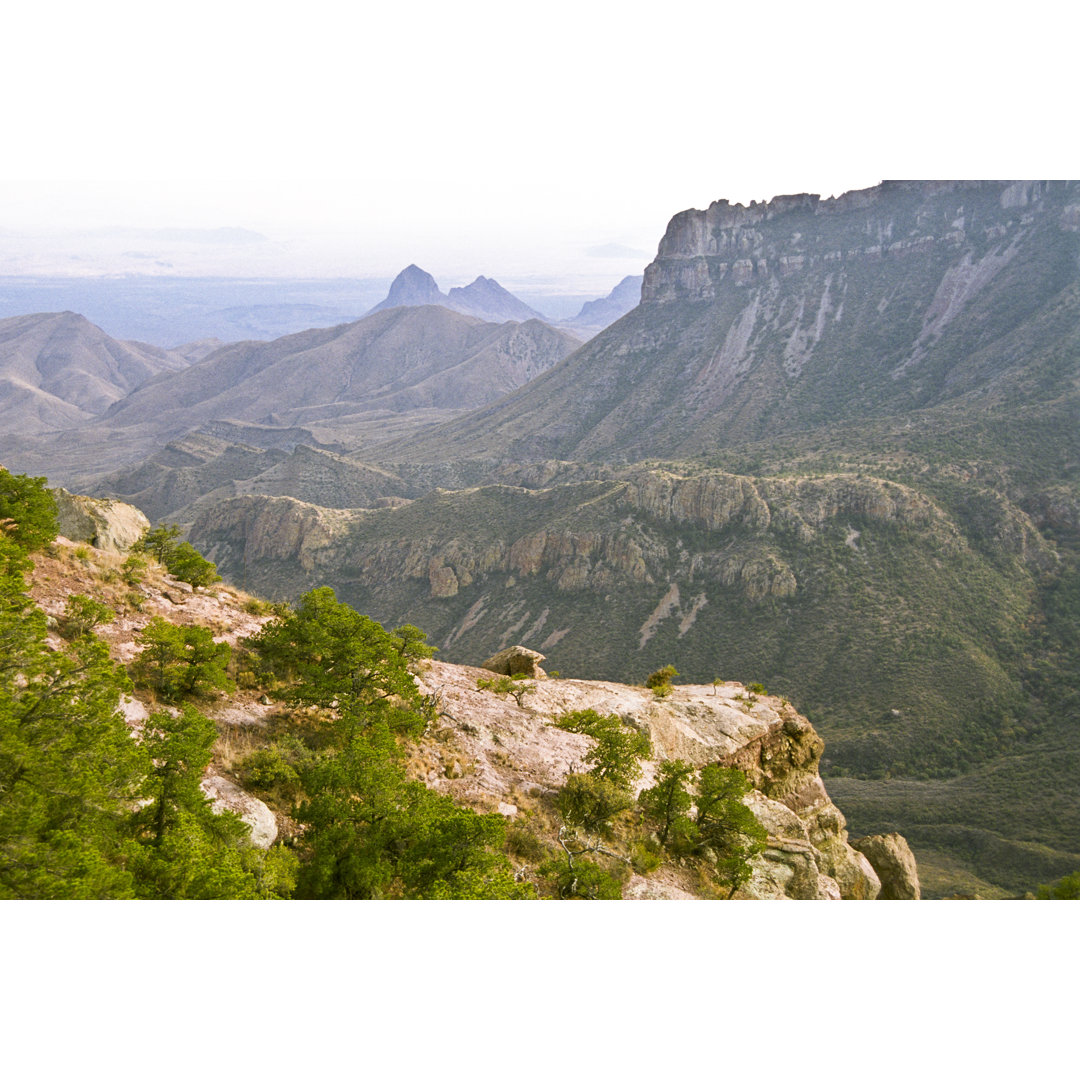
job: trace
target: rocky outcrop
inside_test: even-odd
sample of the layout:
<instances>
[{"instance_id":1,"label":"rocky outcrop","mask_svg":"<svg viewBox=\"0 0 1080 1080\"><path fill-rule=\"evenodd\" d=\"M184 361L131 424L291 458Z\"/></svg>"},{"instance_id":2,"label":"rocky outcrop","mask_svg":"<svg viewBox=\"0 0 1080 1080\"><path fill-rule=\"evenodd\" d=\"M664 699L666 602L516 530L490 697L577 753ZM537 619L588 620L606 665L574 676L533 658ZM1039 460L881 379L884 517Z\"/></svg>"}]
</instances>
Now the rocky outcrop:
<instances>
[{"instance_id":1,"label":"rocky outcrop","mask_svg":"<svg viewBox=\"0 0 1080 1080\"><path fill-rule=\"evenodd\" d=\"M450 289L447 298L447 306L454 310L493 322L543 320L543 315L520 300L493 279L479 276L468 286Z\"/></svg>"},{"instance_id":2,"label":"rocky outcrop","mask_svg":"<svg viewBox=\"0 0 1080 1080\"><path fill-rule=\"evenodd\" d=\"M433 759L426 779L429 785L481 806L486 804L512 818L527 791L549 792L563 783L571 770L580 770L589 739L551 727L550 718L567 711L586 709L619 715L626 724L649 732L654 752L638 788L651 785L659 760L679 758L699 766L714 762L743 768L754 789L747 803L769 833L768 849L754 860L752 877L736 898L819 899L875 899L881 884L868 859L848 843L844 816L830 800L817 770L823 743L808 721L789 705L771 696L752 697L738 682L712 686L675 686L668 697L658 700L650 690L615 683L557 679L538 681L523 702L476 689L486 670L431 661L421 676L421 689L436 699L449 726L432 734L439 758ZM684 898L694 888L686 882L658 882L635 876L627 886L627 895ZM453 761L471 762L459 773Z\"/></svg>"},{"instance_id":3,"label":"rocky outcrop","mask_svg":"<svg viewBox=\"0 0 1080 1080\"><path fill-rule=\"evenodd\" d=\"M915 858L905 838L896 832L884 835L865 836L851 842L853 847L867 857L881 881L881 890L877 898L883 900L921 900L921 890Z\"/></svg>"},{"instance_id":4,"label":"rocky outcrop","mask_svg":"<svg viewBox=\"0 0 1080 1080\"><path fill-rule=\"evenodd\" d=\"M213 504L198 514L191 536L227 574L268 562L291 563L290 580L300 571L309 581L348 565L353 579L387 588L413 581L426 582L428 598L450 600L471 586L497 575L504 580L543 579L556 594L607 593L613 588L638 589L683 579L735 589L752 602L794 596L799 584L788 553L792 544L814 545L842 522L853 547L863 524L896 524L952 548L961 543L956 527L928 498L899 483L846 475L810 478L758 480L714 471L686 477L661 468L616 471L596 469L597 479L540 491L494 486L457 492L436 492L407 504L372 510L333 510L287 498L238 498ZM689 526L719 535L730 529L729 543L714 541L694 556L657 526ZM499 535L471 528L474 520L500 515ZM548 516L552 524L524 530L517 520ZM1038 549L1038 538L1029 524L1024 537L1031 550Z\"/></svg>"},{"instance_id":5,"label":"rocky outcrop","mask_svg":"<svg viewBox=\"0 0 1080 1080\"><path fill-rule=\"evenodd\" d=\"M397 275L391 284L387 297L367 314L400 306L418 306L432 304L438 305L445 304L447 298L440 290L435 280L431 275L414 264L411 264Z\"/></svg>"},{"instance_id":6,"label":"rocky outcrop","mask_svg":"<svg viewBox=\"0 0 1080 1080\"><path fill-rule=\"evenodd\" d=\"M61 487L51 491L57 506L59 534L75 542L87 543L102 550L116 552L127 552L150 527L150 522L142 512L129 504L110 499L97 499L86 496L72 494Z\"/></svg>"},{"instance_id":7,"label":"rocky outcrop","mask_svg":"<svg viewBox=\"0 0 1080 1080\"><path fill-rule=\"evenodd\" d=\"M539 665L546 659L544 655L536 651L520 646L511 646L495 654L481 665L485 669L500 675L509 676L526 676L530 678L544 678L545 674Z\"/></svg>"},{"instance_id":8,"label":"rocky outcrop","mask_svg":"<svg viewBox=\"0 0 1080 1080\"><path fill-rule=\"evenodd\" d=\"M543 316L520 300L493 279L479 275L469 286L451 288L448 294L443 294L434 278L413 263L399 273L392 283L387 298L374 307L368 314L396 307L407 306L436 305L489 322L526 321L533 319L545 321Z\"/></svg>"}]
</instances>

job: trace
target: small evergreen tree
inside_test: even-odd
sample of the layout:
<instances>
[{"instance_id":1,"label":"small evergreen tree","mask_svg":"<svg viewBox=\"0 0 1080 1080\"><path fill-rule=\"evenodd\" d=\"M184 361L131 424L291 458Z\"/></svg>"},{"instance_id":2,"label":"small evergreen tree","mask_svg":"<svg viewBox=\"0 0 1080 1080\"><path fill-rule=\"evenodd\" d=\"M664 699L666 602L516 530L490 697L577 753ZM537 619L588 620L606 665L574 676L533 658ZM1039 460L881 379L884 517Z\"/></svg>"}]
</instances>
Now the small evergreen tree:
<instances>
[{"instance_id":1,"label":"small evergreen tree","mask_svg":"<svg viewBox=\"0 0 1080 1080\"><path fill-rule=\"evenodd\" d=\"M595 744L585 755L585 761L590 767L589 772L596 778L609 781L618 788L628 791L641 774L640 759L651 754L651 744L647 731L627 728L616 714L600 715L593 708L569 713L556 719L552 725L562 730L584 734L593 739Z\"/></svg>"},{"instance_id":2,"label":"small evergreen tree","mask_svg":"<svg viewBox=\"0 0 1080 1080\"><path fill-rule=\"evenodd\" d=\"M742 800L752 790L745 774L736 768L710 764L700 770L694 801L696 812L694 823L695 845L698 850L711 849L717 859L717 875L722 882L730 886L730 895L751 876L750 860L766 847L767 832Z\"/></svg>"},{"instance_id":3,"label":"small evergreen tree","mask_svg":"<svg viewBox=\"0 0 1080 1080\"><path fill-rule=\"evenodd\" d=\"M180 529L178 525L172 525L162 524L148 531L133 548L133 550L146 552L163 565L167 565L169 558L176 549Z\"/></svg>"},{"instance_id":4,"label":"small evergreen tree","mask_svg":"<svg viewBox=\"0 0 1080 1080\"><path fill-rule=\"evenodd\" d=\"M216 689L231 690L233 686L226 673L231 651L228 643L214 643L212 632L207 628L194 626L180 627L156 615L140 633L145 646L131 665L131 673L137 683L152 687L164 701L171 701Z\"/></svg>"},{"instance_id":5,"label":"small evergreen tree","mask_svg":"<svg viewBox=\"0 0 1080 1080\"><path fill-rule=\"evenodd\" d=\"M135 551L149 554L165 567L171 575L196 587L205 587L221 579L214 564L206 559L187 541L178 542L180 526L162 524L148 531L135 546Z\"/></svg>"},{"instance_id":6,"label":"small evergreen tree","mask_svg":"<svg viewBox=\"0 0 1080 1080\"><path fill-rule=\"evenodd\" d=\"M29 563L18 546L0 535L0 898L100 898L132 896L133 882L126 864L131 853L130 824L132 807L150 766L145 748L132 739L119 707L120 696L131 687L124 673L109 658L107 646L91 634L79 635L67 648L56 652L46 647L45 614L26 597L23 574Z\"/></svg>"},{"instance_id":7,"label":"small evergreen tree","mask_svg":"<svg viewBox=\"0 0 1080 1080\"><path fill-rule=\"evenodd\" d=\"M647 821L656 825L660 845L676 847L685 846L693 833L693 825L688 813L693 803L686 785L695 772L695 767L681 760L662 762L658 769L658 782L652 787L641 792L638 800Z\"/></svg>"},{"instance_id":8,"label":"small evergreen tree","mask_svg":"<svg viewBox=\"0 0 1080 1080\"><path fill-rule=\"evenodd\" d=\"M58 623L61 634L66 638L73 639L89 633L97 626L112 622L115 618L115 612L106 605L82 594L73 594L66 599L65 612Z\"/></svg>"},{"instance_id":9,"label":"small evergreen tree","mask_svg":"<svg viewBox=\"0 0 1080 1080\"><path fill-rule=\"evenodd\" d=\"M671 680L679 674L673 666L669 664L651 673L646 680L646 688L656 690L671 686Z\"/></svg>"},{"instance_id":10,"label":"small evergreen tree","mask_svg":"<svg viewBox=\"0 0 1080 1080\"><path fill-rule=\"evenodd\" d=\"M331 718L318 732L318 743L311 753L288 755L303 793L293 813L305 827L297 894L309 898L364 899L383 897L440 898L524 898L531 894L526 886L515 881L507 858L500 852L505 830L500 815L479 815L407 778L400 739L419 735L431 720L430 706L424 701L407 666L422 641L413 634L389 634L376 622L337 601L331 588L320 588L304 596L294 610L287 611L248 641L265 666L286 683L278 692L285 701L321 707Z\"/></svg>"},{"instance_id":11,"label":"small evergreen tree","mask_svg":"<svg viewBox=\"0 0 1080 1080\"><path fill-rule=\"evenodd\" d=\"M290 895L295 875L295 856L280 847L270 855L251 848L249 827L230 812L216 813L200 785L204 771L212 758L216 732L213 722L187 705L177 715L163 711L153 714L145 724L144 741L154 764L147 785L148 802L138 813L136 823L141 847L132 860L137 896L160 899L251 899L260 897Z\"/></svg>"},{"instance_id":12,"label":"small evergreen tree","mask_svg":"<svg viewBox=\"0 0 1080 1080\"><path fill-rule=\"evenodd\" d=\"M46 487L46 478L15 474L0 466L0 522L6 522L5 534L25 552L38 551L57 537L57 510L54 498Z\"/></svg>"}]
</instances>

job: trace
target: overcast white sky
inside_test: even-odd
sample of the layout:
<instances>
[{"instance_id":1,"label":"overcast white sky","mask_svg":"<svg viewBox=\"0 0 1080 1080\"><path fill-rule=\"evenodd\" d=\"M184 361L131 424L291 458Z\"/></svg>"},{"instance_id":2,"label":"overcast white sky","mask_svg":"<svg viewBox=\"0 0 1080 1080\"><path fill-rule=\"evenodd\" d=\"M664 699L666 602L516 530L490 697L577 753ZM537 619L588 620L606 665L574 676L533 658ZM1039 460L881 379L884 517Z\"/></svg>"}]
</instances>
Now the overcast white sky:
<instances>
[{"instance_id":1,"label":"overcast white sky","mask_svg":"<svg viewBox=\"0 0 1080 1080\"><path fill-rule=\"evenodd\" d=\"M891 178L1075 174L1075 16L1036 1L999 24L988 4L912 1L900 5L776 3L739 6L670 0L645 7L627 2L412 2L390 10L359 3L194 0L169 7L122 1L40 3L7 11L0 93L5 103L4 162L0 167L0 274L70 264L73 272L96 272L124 251L131 271L166 253L177 270L329 276L389 275L416 261L449 287L483 272L499 278L621 276L647 263L672 213L720 198L743 202L806 189L828 195ZM268 242L237 246L177 245L65 235L114 227L251 228ZM646 255L600 255L614 246Z\"/></svg>"}]
</instances>

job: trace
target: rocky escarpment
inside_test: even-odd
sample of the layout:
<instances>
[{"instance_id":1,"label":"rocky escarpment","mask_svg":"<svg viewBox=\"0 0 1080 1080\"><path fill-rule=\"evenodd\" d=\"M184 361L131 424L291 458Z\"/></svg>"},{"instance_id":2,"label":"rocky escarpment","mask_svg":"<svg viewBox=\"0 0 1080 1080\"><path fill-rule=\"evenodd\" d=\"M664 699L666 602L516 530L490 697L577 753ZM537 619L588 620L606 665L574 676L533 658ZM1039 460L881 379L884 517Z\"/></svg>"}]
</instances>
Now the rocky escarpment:
<instances>
[{"instance_id":1,"label":"rocky escarpment","mask_svg":"<svg viewBox=\"0 0 1080 1080\"><path fill-rule=\"evenodd\" d=\"M654 753L637 788L651 785L659 761L678 758L700 766L714 762L743 768L754 788L747 803L769 833L767 850L755 859L752 878L736 896L745 899L876 899L881 884L868 859L849 844L844 816L831 801L818 772L823 742L808 721L788 704L776 698L748 695L742 685L678 686L662 701L645 689L613 683L557 679L538 680L520 702L476 688L486 670L432 662L421 673L422 688L438 700L444 726L432 736L439 756L429 760L426 781L433 787L516 818L533 795L553 792L573 769L580 771L589 740L551 727L550 719L565 711L588 709L619 715L626 724L649 732ZM625 886L625 895L655 898L692 895L693 887L686 875L669 867L654 878L634 877Z\"/></svg>"},{"instance_id":2,"label":"rocky escarpment","mask_svg":"<svg viewBox=\"0 0 1080 1080\"><path fill-rule=\"evenodd\" d=\"M969 259L943 281L936 317L946 319L951 308L988 283L998 267L1014 253L1013 246L1039 214L1051 214L1060 228L1072 230L1077 208L1075 188L1066 198L1067 181L897 181L823 200L816 194L785 195L744 206L719 199L704 210L686 210L672 217L654 260L646 269L641 302L658 303L674 300L715 300L723 283L740 286L761 282L770 276L785 277L822 265L838 268L850 260L898 258L927 252L938 246L957 251L969 245L995 245L998 255L980 260Z\"/></svg>"},{"instance_id":3,"label":"rocky escarpment","mask_svg":"<svg viewBox=\"0 0 1080 1080\"><path fill-rule=\"evenodd\" d=\"M591 481L579 470L577 483L538 489L501 486L433 493L416 500L392 502L380 509L331 511L292 499L238 498L208 505L197 517L191 534L228 573L249 575L251 585L302 581L345 580L385 597L404 588L414 596L418 585L429 599L450 600L473 588L541 581L553 595L664 588L675 585L691 597L716 585L735 590L750 602L794 596L799 590L798 562L830 540L857 552L861 535L869 528L901 529L936 546L960 551L966 545L954 523L928 497L900 484L852 475L757 480L714 471L688 476L661 469L595 470ZM1042 552L1035 530L1016 525L1018 551ZM686 529L700 539L691 544Z\"/></svg>"}]
</instances>

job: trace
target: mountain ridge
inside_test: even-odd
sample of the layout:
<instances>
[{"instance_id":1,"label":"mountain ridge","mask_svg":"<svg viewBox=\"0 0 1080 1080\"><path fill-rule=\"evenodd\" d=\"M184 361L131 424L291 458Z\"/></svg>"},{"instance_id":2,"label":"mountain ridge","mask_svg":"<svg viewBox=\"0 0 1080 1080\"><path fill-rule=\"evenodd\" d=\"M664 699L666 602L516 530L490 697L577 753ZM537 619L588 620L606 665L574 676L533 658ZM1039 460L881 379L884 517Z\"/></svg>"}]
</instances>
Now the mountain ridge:
<instances>
[{"instance_id":1,"label":"mountain ridge","mask_svg":"<svg viewBox=\"0 0 1080 1080\"><path fill-rule=\"evenodd\" d=\"M188 358L179 352L137 342L116 341L78 313L67 311L58 313L37 313L0 320L0 421L11 430L28 433L75 427L101 414L132 391L162 373L182 371L190 364Z\"/></svg>"}]
</instances>

